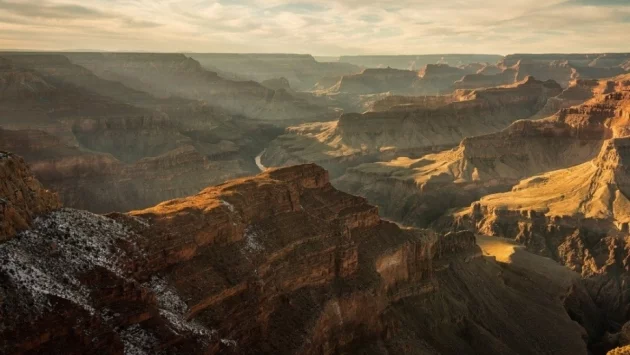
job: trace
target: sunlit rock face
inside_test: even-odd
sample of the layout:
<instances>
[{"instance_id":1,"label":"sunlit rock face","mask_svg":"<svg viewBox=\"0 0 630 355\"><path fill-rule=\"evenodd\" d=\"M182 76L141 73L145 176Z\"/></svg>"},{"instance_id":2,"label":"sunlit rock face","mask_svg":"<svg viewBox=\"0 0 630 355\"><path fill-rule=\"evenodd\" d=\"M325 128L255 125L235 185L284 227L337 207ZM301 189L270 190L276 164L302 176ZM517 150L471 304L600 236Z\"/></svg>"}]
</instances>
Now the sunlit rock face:
<instances>
[{"instance_id":1,"label":"sunlit rock face","mask_svg":"<svg viewBox=\"0 0 630 355\"><path fill-rule=\"evenodd\" d=\"M307 124L289 128L286 134L273 141L263 157L264 166L278 166L313 161L326 167L336 176L343 174L346 168L362 163L387 160L400 156L418 155L455 146L465 137L497 132L519 119L529 118L544 107L548 99L561 93L560 87L552 82L543 82L530 78L511 86L470 91L458 91L449 96L427 97L390 97L374 104L375 111L359 114L343 114L337 122Z\"/></svg>"},{"instance_id":2,"label":"sunlit rock face","mask_svg":"<svg viewBox=\"0 0 630 355\"><path fill-rule=\"evenodd\" d=\"M529 76L533 76L540 80L554 80L564 87L568 87L573 80L603 79L621 75L627 71L626 64L630 57L628 53L616 53L612 54L515 54L506 56L494 67L490 67L464 77L459 81L455 83L455 87L463 89L468 88L475 88L509 84Z\"/></svg>"},{"instance_id":3,"label":"sunlit rock face","mask_svg":"<svg viewBox=\"0 0 630 355\"><path fill-rule=\"evenodd\" d=\"M488 194L508 191L522 179L530 176L587 162L597 156L605 140L611 137L624 137L627 124L625 109L628 105L626 75L611 80L593 81L578 81L554 98L555 104L565 105L586 100L582 105L562 109L553 116L537 120L519 120L500 132L464 138L458 147L416 158L400 157L396 159L359 165L351 168L335 181L336 186L345 191L363 196L381 207L383 215L411 225L425 226L436 221L450 209L469 206L473 202ZM547 99L547 104L542 111L548 110L548 106L551 101Z\"/></svg>"},{"instance_id":4,"label":"sunlit rock face","mask_svg":"<svg viewBox=\"0 0 630 355\"><path fill-rule=\"evenodd\" d=\"M60 207L60 203L56 194L43 188L32 174L25 162L22 158L11 153L0 151L0 242L10 239L19 231L29 228L34 218L38 215L52 211Z\"/></svg>"},{"instance_id":5,"label":"sunlit rock face","mask_svg":"<svg viewBox=\"0 0 630 355\"><path fill-rule=\"evenodd\" d=\"M0 245L0 293L3 301L0 307L0 346L3 353L48 353L62 348L64 353L151 354L254 354L263 352L284 354L387 353L448 353L535 353L586 354L583 329L568 316L558 296L567 290L551 286L541 287L540 278L527 279L481 255L472 232L441 234L401 227L379 219L377 210L363 199L335 190L330 184L326 171L312 164L268 171L256 177L230 181L207 189L194 196L168 201L147 209L125 214L96 215L81 210L63 209L37 217L30 227ZM527 324L516 321L527 316Z\"/></svg>"},{"instance_id":6,"label":"sunlit rock face","mask_svg":"<svg viewBox=\"0 0 630 355\"><path fill-rule=\"evenodd\" d=\"M629 305L628 293L630 252L628 230L630 219L630 202L628 198L628 163L630 138L615 138L605 142L598 156L592 160L570 168L551 172L523 180L509 192L485 196L466 210L456 213L456 224L472 227L484 234L512 238L525 245L530 251L550 257L581 274L596 304L604 311L606 319L611 330L628 320Z\"/></svg>"}]
</instances>

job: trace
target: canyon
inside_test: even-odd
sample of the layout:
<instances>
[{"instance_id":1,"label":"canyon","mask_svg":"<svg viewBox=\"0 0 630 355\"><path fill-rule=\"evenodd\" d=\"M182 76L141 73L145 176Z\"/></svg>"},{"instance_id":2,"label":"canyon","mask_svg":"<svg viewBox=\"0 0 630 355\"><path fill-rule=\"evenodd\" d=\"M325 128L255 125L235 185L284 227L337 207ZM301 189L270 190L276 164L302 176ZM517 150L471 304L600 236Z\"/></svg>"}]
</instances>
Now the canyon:
<instances>
[{"instance_id":1,"label":"canyon","mask_svg":"<svg viewBox=\"0 0 630 355\"><path fill-rule=\"evenodd\" d=\"M525 119L535 114L546 105L548 98L559 95L563 90L555 82L542 82L529 77L518 83L510 86L487 89L457 91L450 95L424 97L391 96L375 103L373 110L362 114L350 113L342 115L337 121L321 123L311 123L288 128L286 133L272 142L261 160L265 166L279 166L296 163L314 162L323 166L337 176L343 173L346 168L366 162L383 160L387 156L392 158L404 154L419 154L457 145L463 138L498 131L519 119Z\"/></svg>"},{"instance_id":2,"label":"canyon","mask_svg":"<svg viewBox=\"0 0 630 355\"><path fill-rule=\"evenodd\" d=\"M627 134L628 76L624 75L616 78L594 82L577 82L557 96L552 106L557 108L586 100L582 105L562 108L549 118L521 120L498 132L464 138L457 147L417 158L411 158L404 155L391 160L363 164L348 168L345 173L336 180L336 185L346 191L364 196L380 206L384 215L411 225L426 226L434 222L450 209L466 206L490 193L508 191L523 178L580 164L597 156L604 141L612 137L622 137ZM548 111L546 106L541 111Z\"/></svg>"},{"instance_id":3,"label":"canyon","mask_svg":"<svg viewBox=\"0 0 630 355\"><path fill-rule=\"evenodd\" d=\"M2 89L0 100L1 149L13 151L25 157L33 167L37 177L49 187L59 192L62 200L67 206L88 209L95 212L124 211L150 206L164 200L194 193L211 184L258 171L252 159L269 141L281 132L283 127L236 115L206 102L172 96L161 98L100 77L89 70L70 61L68 57L56 54L12 54L2 58L0 70Z\"/></svg>"},{"instance_id":4,"label":"canyon","mask_svg":"<svg viewBox=\"0 0 630 355\"><path fill-rule=\"evenodd\" d=\"M53 206L52 212L41 211L26 230L2 235L9 239L0 245L1 304L0 339L3 353L44 353L63 348L68 355L89 352L116 354L128 353L199 354L237 353L326 354L349 352L434 354L438 353L531 353L586 354L585 331L569 317L558 296L588 309L588 299L582 298L580 282L574 284L575 292L565 295L562 286L541 279L524 279L516 270L483 256L471 231L438 235L425 230L404 228L380 219L376 208L365 201L332 188L326 171L312 164L270 170L255 177L231 181L206 189L196 195L165 202L144 210L102 216L83 211ZM18 200L13 202L17 210L48 201L40 194L34 201ZM27 173L10 178L17 181L34 178ZM514 320L526 316L529 322L517 324ZM21 170L27 169L22 160L17 160ZM523 293L530 289L540 289L535 293Z\"/></svg>"},{"instance_id":5,"label":"canyon","mask_svg":"<svg viewBox=\"0 0 630 355\"><path fill-rule=\"evenodd\" d=\"M261 82L272 79L285 78L293 88L299 91L306 91L311 89L325 77L355 74L361 71L360 67L349 63L329 61L325 62L317 61L312 55L270 54L239 54L217 53L191 53L186 54L211 71L215 71L231 73L233 77L247 79Z\"/></svg>"},{"instance_id":6,"label":"canyon","mask_svg":"<svg viewBox=\"0 0 630 355\"><path fill-rule=\"evenodd\" d=\"M33 52L0 52L0 353L13 354L435 354L623 354L630 346L630 179L630 54L560 54L359 56L323 57L294 54L187 53Z\"/></svg>"},{"instance_id":7,"label":"canyon","mask_svg":"<svg viewBox=\"0 0 630 355\"><path fill-rule=\"evenodd\" d=\"M489 66L480 70L476 73L467 75L454 84L456 88L475 88L510 84L529 76L533 76L541 80L554 80L564 87L568 86L571 81L579 79L585 80L606 78L620 75L626 72L625 66L629 58L627 53L604 53L600 54L519 54L509 55L503 58L493 67Z\"/></svg>"}]
</instances>

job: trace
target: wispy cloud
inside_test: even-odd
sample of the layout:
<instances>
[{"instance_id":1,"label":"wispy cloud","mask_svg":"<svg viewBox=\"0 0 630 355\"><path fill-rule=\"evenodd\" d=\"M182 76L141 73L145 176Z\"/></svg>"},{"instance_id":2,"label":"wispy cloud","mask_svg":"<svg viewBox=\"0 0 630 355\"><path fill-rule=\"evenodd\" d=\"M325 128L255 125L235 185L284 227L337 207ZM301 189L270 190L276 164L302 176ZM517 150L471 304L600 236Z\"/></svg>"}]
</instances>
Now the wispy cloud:
<instances>
[{"instance_id":1,"label":"wispy cloud","mask_svg":"<svg viewBox=\"0 0 630 355\"><path fill-rule=\"evenodd\" d=\"M328 55L381 53L408 54L460 52L476 53L630 51L627 35L630 31L630 2L626 0L487 0L480 1L450 0L235 0L40 0L0 0L0 48L64 49L91 48L109 50L195 51L206 52L292 52Z\"/></svg>"}]
</instances>

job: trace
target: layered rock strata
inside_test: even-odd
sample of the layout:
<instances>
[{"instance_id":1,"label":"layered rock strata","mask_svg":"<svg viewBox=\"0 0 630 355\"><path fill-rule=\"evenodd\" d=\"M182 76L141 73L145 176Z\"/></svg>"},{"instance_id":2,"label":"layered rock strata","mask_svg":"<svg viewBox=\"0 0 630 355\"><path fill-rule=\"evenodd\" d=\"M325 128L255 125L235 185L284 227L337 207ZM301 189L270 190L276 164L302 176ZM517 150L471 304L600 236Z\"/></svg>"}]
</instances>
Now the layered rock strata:
<instances>
[{"instance_id":1,"label":"layered rock strata","mask_svg":"<svg viewBox=\"0 0 630 355\"><path fill-rule=\"evenodd\" d=\"M103 78L120 82L134 89L147 92L158 97L178 96L189 99L202 100L236 114L241 114L252 118L271 121L294 120L302 121L332 119L335 113L327 108L315 105L301 98L295 97L285 90L273 90L253 81L234 81L220 77L217 73L206 70L196 60L181 54L146 54L108 53L104 54L80 53L76 54L67 54L72 61L92 71Z\"/></svg>"},{"instance_id":2,"label":"layered rock strata","mask_svg":"<svg viewBox=\"0 0 630 355\"><path fill-rule=\"evenodd\" d=\"M630 204L628 188L630 137L607 140L597 157L580 165L524 179L509 192L486 196L469 208L455 214L456 224L474 228L480 233L514 239L531 251L554 259L582 275L589 291L599 308L603 310L610 331L617 331L630 317L630 288L630 238L628 232L628 225L630 221Z\"/></svg>"},{"instance_id":3,"label":"layered rock strata","mask_svg":"<svg viewBox=\"0 0 630 355\"><path fill-rule=\"evenodd\" d=\"M609 138L627 136L627 110L629 99L625 77L619 77L614 80L582 83L565 90L557 99L563 101L577 101L593 96L591 100L579 106L562 109L555 115L546 119L517 121L503 131L491 134L465 138L457 148L417 158L400 157L394 160L360 165L349 169L334 182L341 190L367 197L370 201L380 206L384 215L407 224L423 226L432 223L451 208L464 207L488 194L508 191L523 178L550 171L580 164L596 157L604 141Z\"/></svg>"},{"instance_id":4,"label":"layered rock strata","mask_svg":"<svg viewBox=\"0 0 630 355\"><path fill-rule=\"evenodd\" d=\"M98 353L175 354L264 353L295 354L374 353L453 354L457 353L586 354L582 328L569 318L559 300L559 292L497 265L493 260L481 256L472 233L462 232L438 236L423 230L403 229L378 217L377 209L363 199L337 191L330 185L326 171L315 165L306 165L269 171L254 178L232 181L207 189L194 196L165 202L152 208L123 215L100 216L67 208L35 219L32 228L0 245L1 260L0 348L5 354L63 352L67 354Z\"/></svg>"},{"instance_id":5,"label":"layered rock strata","mask_svg":"<svg viewBox=\"0 0 630 355\"><path fill-rule=\"evenodd\" d=\"M225 157L215 156L213 160L201 153L194 145L185 144L159 155L140 159L128 164L109 154L83 150L63 143L59 138L38 130L22 130L16 131L0 129L0 149L11 150L21 155L28 161L35 176L48 188L58 192L61 200L66 206L102 213L114 211L127 211L150 206L165 200L196 193L210 184L215 184L237 176L249 175L251 168L245 166L229 151Z\"/></svg>"},{"instance_id":6,"label":"layered rock strata","mask_svg":"<svg viewBox=\"0 0 630 355\"><path fill-rule=\"evenodd\" d=\"M11 153L0 151L0 243L9 239L15 235L18 231L26 229L30 227L33 219L37 216L54 210L60 207L60 203L56 194L43 188L41 184L34 177L22 158Z\"/></svg>"},{"instance_id":7,"label":"layered rock strata","mask_svg":"<svg viewBox=\"0 0 630 355\"><path fill-rule=\"evenodd\" d=\"M529 78L513 86L471 91L460 91L449 97L403 97L389 98L374 106L385 111L368 112L364 114L345 114L336 122L310 124L289 128L286 134L275 140L263 156L264 166L277 166L294 163L315 162L331 170L334 175L342 174L346 168L360 163L387 160L406 154L423 155L429 152L457 145L464 138L499 131L517 120L530 117L543 108L549 98L560 94L561 88L553 82L542 82Z\"/></svg>"}]
</instances>

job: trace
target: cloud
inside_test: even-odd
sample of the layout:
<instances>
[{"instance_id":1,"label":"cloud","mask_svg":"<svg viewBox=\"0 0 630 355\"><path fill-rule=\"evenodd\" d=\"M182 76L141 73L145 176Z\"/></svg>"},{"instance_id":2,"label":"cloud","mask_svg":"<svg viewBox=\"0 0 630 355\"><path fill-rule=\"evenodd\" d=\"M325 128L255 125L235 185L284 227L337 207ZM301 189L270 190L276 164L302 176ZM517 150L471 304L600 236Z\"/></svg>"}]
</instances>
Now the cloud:
<instances>
[{"instance_id":1,"label":"cloud","mask_svg":"<svg viewBox=\"0 0 630 355\"><path fill-rule=\"evenodd\" d=\"M96 48L108 50L183 51L214 52L289 52L328 55L351 54L403 54L448 53L573 52L628 51L626 34L630 32L630 3L626 0L510 0L486 0L480 1L454 0L280 0L41 0L35 5L31 0L0 0L0 47L16 47L16 43L25 48L49 49Z\"/></svg>"},{"instance_id":2,"label":"cloud","mask_svg":"<svg viewBox=\"0 0 630 355\"><path fill-rule=\"evenodd\" d=\"M73 4L57 4L44 2L38 3L33 2L0 0L0 9L7 13L25 17L55 19L64 19L81 17L82 18L106 18L112 16L97 10L79 5Z\"/></svg>"}]
</instances>

